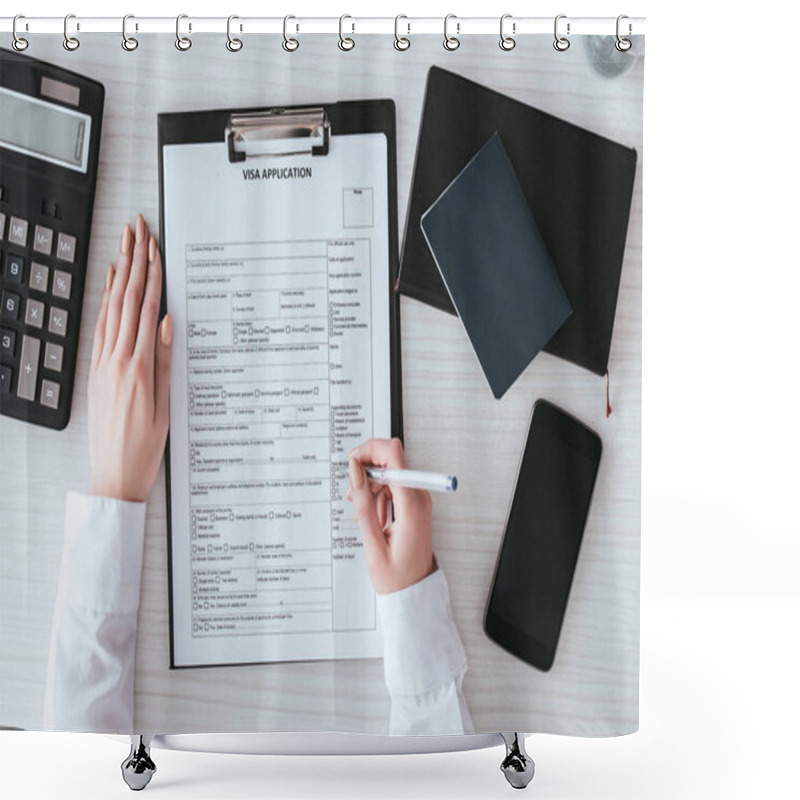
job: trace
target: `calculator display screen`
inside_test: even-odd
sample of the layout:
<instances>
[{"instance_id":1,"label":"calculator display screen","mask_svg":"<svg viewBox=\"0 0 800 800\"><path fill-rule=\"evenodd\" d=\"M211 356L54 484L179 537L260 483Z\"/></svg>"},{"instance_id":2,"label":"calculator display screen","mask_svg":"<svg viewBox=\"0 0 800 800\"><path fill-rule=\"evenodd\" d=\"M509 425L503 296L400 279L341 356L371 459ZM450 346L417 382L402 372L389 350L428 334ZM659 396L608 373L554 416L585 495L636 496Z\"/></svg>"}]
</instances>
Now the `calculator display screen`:
<instances>
[{"instance_id":1,"label":"calculator display screen","mask_svg":"<svg viewBox=\"0 0 800 800\"><path fill-rule=\"evenodd\" d=\"M24 94L0 87L0 144L9 149L83 173L87 172L91 122L89 115L61 107Z\"/></svg>"}]
</instances>

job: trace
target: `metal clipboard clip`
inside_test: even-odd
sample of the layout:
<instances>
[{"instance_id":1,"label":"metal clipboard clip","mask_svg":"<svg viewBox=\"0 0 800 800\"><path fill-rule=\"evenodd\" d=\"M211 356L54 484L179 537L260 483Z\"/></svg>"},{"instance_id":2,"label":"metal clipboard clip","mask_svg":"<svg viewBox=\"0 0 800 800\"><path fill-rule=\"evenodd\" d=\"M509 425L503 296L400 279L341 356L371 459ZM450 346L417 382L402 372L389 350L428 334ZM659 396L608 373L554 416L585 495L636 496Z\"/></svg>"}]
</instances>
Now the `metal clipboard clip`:
<instances>
[{"instance_id":1,"label":"metal clipboard clip","mask_svg":"<svg viewBox=\"0 0 800 800\"><path fill-rule=\"evenodd\" d=\"M250 158L267 156L324 155L328 154L330 135L330 123L326 110L320 107L294 109L276 108L260 112L231 115L225 132L230 162L243 161Z\"/></svg>"}]
</instances>

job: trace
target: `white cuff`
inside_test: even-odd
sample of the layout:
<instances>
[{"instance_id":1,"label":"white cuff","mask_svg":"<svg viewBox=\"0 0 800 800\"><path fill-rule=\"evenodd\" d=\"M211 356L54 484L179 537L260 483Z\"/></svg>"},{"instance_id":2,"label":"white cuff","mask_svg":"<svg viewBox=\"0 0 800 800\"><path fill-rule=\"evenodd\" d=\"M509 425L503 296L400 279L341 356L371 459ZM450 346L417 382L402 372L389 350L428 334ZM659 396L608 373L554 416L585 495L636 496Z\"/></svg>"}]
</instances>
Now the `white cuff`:
<instances>
[{"instance_id":1,"label":"white cuff","mask_svg":"<svg viewBox=\"0 0 800 800\"><path fill-rule=\"evenodd\" d=\"M73 608L120 614L135 612L138 608L142 568L146 502L136 503L68 491L66 504L64 546L61 569L61 588Z\"/></svg>"},{"instance_id":2,"label":"white cuff","mask_svg":"<svg viewBox=\"0 0 800 800\"><path fill-rule=\"evenodd\" d=\"M434 572L415 584L396 592L377 595L377 606L384 635L384 662L385 678L390 694L423 694L455 679L465 671L467 666L466 654L451 611L448 585L444 572L438 567Z\"/></svg>"}]
</instances>

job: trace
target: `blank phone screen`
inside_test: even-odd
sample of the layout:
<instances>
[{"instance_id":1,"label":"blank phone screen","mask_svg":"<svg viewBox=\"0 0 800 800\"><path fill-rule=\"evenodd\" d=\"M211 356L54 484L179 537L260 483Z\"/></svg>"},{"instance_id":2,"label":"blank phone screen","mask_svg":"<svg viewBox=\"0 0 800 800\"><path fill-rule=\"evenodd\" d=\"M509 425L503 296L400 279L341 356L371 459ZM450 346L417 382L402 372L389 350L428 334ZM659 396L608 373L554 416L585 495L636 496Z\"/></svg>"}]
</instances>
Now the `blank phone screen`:
<instances>
[{"instance_id":1,"label":"blank phone screen","mask_svg":"<svg viewBox=\"0 0 800 800\"><path fill-rule=\"evenodd\" d=\"M522 463L497 570L490 610L509 624L549 648L554 648L560 631L595 481L598 462L560 437L557 432L537 424L534 416Z\"/></svg>"}]
</instances>

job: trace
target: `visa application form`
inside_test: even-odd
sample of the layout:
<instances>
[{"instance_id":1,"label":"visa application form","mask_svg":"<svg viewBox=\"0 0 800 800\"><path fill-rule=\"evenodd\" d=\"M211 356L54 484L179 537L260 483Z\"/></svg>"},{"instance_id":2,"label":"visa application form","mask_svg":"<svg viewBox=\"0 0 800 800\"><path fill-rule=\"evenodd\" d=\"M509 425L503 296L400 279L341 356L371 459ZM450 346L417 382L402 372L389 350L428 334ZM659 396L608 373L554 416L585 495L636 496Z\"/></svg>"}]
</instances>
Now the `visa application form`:
<instances>
[{"instance_id":1,"label":"visa application form","mask_svg":"<svg viewBox=\"0 0 800 800\"><path fill-rule=\"evenodd\" d=\"M328 154L253 158L231 163L226 142L164 145L163 164L167 307L174 319L169 460L172 643L174 666L375 657L383 653L374 594L351 504L342 498L348 487L348 452L370 436L391 436L387 139L382 133L331 136Z\"/></svg>"}]
</instances>

